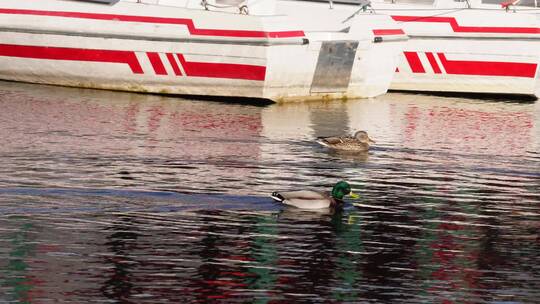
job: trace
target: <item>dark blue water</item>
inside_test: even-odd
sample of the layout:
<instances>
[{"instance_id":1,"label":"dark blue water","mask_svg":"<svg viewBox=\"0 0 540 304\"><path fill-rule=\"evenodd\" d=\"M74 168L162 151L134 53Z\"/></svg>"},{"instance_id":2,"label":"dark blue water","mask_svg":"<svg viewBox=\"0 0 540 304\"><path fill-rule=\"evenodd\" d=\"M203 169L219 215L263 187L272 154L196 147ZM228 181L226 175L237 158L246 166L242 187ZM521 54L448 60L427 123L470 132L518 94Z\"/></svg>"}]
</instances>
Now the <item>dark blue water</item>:
<instances>
[{"instance_id":1,"label":"dark blue water","mask_svg":"<svg viewBox=\"0 0 540 304\"><path fill-rule=\"evenodd\" d=\"M375 99L314 103L280 104L236 104L155 96L30 85L0 82L0 303L463 303L540 303L540 104L392 93ZM348 180L361 197L337 212L314 212L283 208L267 197L272 191L309 188L328 190L338 179ZM377 142L368 154L335 153L315 144L314 138L359 130L364 128Z\"/></svg>"}]
</instances>

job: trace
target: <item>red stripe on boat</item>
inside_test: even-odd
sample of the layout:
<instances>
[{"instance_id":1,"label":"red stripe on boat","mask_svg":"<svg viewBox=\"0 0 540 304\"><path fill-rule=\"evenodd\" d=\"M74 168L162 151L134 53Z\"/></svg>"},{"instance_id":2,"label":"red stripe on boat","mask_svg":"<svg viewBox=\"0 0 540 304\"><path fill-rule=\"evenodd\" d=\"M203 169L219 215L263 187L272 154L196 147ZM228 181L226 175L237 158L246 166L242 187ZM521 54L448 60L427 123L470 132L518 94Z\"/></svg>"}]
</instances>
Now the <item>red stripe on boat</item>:
<instances>
[{"instance_id":1,"label":"red stripe on boat","mask_svg":"<svg viewBox=\"0 0 540 304\"><path fill-rule=\"evenodd\" d=\"M404 52L405 57L409 64L413 73L425 73L425 70L419 57L417 53L415 52Z\"/></svg>"},{"instance_id":2,"label":"red stripe on boat","mask_svg":"<svg viewBox=\"0 0 540 304\"><path fill-rule=\"evenodd\" d=\"M438 56L447 74L469 75L490 76L500 76L519 77L534 78L538 64L528 63L504 62L480 61L447 60L443 53L437 53Z\"/></svg>"},{"instance_id":3,"label":"red stripe on boat","mask_svg":"<svg viewBox=\"0 0 540 304\"><path fill-rule=\"evenodd\" d=\"M187 76L218 78L243 79L248 80L256 80L261 81L265 80L266 68L265 66L261 66L242 64L216 63L194 62L186 61L182 54L176 54Z\"/></svg>"},{"instance_id":4,"label":"red stripe on boat","mask_svg":"<svg viewBox=\"0 0 540 304\"><path fill-rule=\"evenodd\" d=\"M0 56L39 59L57 60L80 61L115 63L122 63L128 65L133 73L140 74L144 73L140 64L134 52L130 51L108 50L78 49L74 48L35 46L29 46L5 44L0 44Z\"/></svg>"},{"instance_id":5,"label":"red stripe on boat","mask_svg":"<svg viewBox=\"0 0 540 304\"><path fill-rule=\"evenodd\" d=\"M86 19L131 22L165 24L186 25L191 35L211 36L234 37L265 38L279 38L302 37L306 36L302 30L267 32L265 31L243 30L209 29L200 29L195 26L192 19L143 16L124 15L112 14L89 13L58 11L28 10L24 9L0 9L0 14L34 15Z\"/></svg>"},{"instance_id":6,"label":"red stripe on boat","mask_svg":"<svg viewBox=\"0 0 540 304\"><path fill-rule=\"evenodd\" d=\"M403 35L405 34L403 30L401 29L374 29L372 30L375 36L376 35L382 36L386 35Z\"/></svg>"},{"instance_id":7,"label":"red stripe on boat","mask_svg":"<svg viewBox=\"0 0 540 304\"><path fill-rule=\"evenodd\" d=\"M441 74L441 70L432 52L426 52L426 57L427 57L432 68L435 74Z\"/></svg>"},{"instance_id":8,"label":"red stripe on boat","mask_svg":"<svg viewBox=\"0 0 540 304\"><path fill-rule=\"evenodd\" d=\"M167 75L167 72L160 57L158 53L152 52L147 52L147 55L154 70L157 75Z\"/></svg>"},{"instance_id":9,"label":"red stripe on boat","mask_svg":"<svg viewBox=\"0 0 540 304\"><path fill-rule=\"evenodd\" d=\"M490 26L486 27L476 26L460 26L454 17L434 17L412 16L391 16L395 21L408 22L415 22L438 23L447 23L450 25L454 32L479 33L500 33L523 34L540 34L540 28L536 27L498 27Z\"/></svg>"},{"instance_id":10,"label":"red stripe on boat","mask_svg":"<svg viewBox=\"0 0 540 304\"><path fill-rule=\"evenodd\" d=\"M168 59L168 60L171 65L176 76L182 76L181 70L180 69L173 55L174 54L168 53L166 55Z\"/></svg>"}]
</instances>

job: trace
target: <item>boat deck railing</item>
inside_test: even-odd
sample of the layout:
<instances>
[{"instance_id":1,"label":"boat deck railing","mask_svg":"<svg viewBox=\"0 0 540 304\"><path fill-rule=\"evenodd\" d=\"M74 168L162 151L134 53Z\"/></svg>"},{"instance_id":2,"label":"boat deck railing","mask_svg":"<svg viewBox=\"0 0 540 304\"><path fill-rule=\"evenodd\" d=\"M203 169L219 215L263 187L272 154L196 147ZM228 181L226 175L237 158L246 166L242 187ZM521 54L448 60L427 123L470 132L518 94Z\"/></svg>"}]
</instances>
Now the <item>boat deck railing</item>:
<instances>
[{"instance_id":1,"label":"boat deck railing","mask_svg":"<svg viewBox=\"0 0 540 304\"><path fill-rule=\"evenodd\" d=\"M481 4L510 5L515 8L538 8L540 0L519 0L515 1L493 0L481 0ZM302 0L300 1L319 2L327 2L332 9L334 3L339 4L352 4L362 6L369 6L369 0ZM429 5L434 4L436 0L382 0L382 2L400 4L414 4ZM114 5L121 0L73 0L76 1L96 3L110 5ZM243 0L217 0L215 5L218 6L222 5L231 6L231 2L235 2L233 6L236 5L240 7L236 2L248 2ZM208 4L208 1L202 0L202 4ZM135 0L143 4L144 0ZM456 2L467 1L465 0L454 0ZM156 0L156 4L159 4L159 0ZM222 4L218 2L227 2Z\"/></svg>"},{"instance_id":2,"label":"boat deck railing","mask_svg":"<svg viewBox=\"0 0 540 304\"><path fill-rule=\"evenodd\" d=\"M534 8L539 7L538 2L540 1L536 0L519 0L514 3L513 6L518 7L532 7ZM482 0L482 4L502 4L508 1L494 0Z\"/></svg>"}]
</instances>

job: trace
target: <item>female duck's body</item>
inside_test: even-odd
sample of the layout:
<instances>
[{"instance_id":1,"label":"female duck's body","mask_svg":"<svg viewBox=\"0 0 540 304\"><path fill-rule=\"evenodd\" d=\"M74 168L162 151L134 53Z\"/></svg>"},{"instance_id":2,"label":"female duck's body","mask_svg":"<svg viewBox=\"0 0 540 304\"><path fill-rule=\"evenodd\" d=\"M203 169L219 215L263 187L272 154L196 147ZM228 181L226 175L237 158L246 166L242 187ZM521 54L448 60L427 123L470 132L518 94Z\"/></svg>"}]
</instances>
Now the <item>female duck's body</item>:
<instances>
[{"instance_id":1,"label":"female duck's body","mask_svg":"<svg viewBox=\"0 0 540 304\"><path fill-rule=\"evenodd\" d=\"M364 152L368 151L371 143L375 143L368 135L366 131L357 131L353 137L349 136L340 136L322 137L317 139L318 143L333 149L339 150L360 152Z\"/></svg>"}]
</instances>

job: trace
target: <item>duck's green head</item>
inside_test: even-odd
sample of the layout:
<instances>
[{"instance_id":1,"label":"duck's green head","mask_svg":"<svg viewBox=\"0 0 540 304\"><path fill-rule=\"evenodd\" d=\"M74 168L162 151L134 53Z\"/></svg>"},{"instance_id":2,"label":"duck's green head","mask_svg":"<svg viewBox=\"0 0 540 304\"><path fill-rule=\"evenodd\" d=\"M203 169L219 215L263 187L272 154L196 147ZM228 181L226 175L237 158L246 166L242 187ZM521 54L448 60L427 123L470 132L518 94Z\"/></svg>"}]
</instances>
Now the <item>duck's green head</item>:
<instances>
[{"instance_id":1,"label":"duck's green head","mask_svg":"<svg viewBox=\"0 0 540 304\"><path fill-rule=\"evenodd\" d=\"M345 181L339 181L333 188L331 194L333 198L340 200L342 200L344 196L348 195L354 198L358 198L358 195L354 194L351 190L351 186Z\"/></svg>"}]
</instances>

